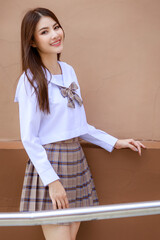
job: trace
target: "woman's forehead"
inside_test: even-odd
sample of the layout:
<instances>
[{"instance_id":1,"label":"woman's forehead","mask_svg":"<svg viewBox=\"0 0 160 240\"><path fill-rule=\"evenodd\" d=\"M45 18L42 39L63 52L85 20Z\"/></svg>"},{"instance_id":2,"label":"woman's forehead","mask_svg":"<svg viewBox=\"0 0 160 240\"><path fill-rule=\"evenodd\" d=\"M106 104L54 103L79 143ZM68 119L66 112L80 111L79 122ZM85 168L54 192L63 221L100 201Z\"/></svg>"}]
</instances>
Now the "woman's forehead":
<instances>
[{"instance_id":1,"label":"woman's forehead","mask_svg":"<svg viewBox=\"0 0 160 240\"><path fill-rule=\"evenodd\" d=\"M36 26L36 31L38 31L42 28L46 28L54 25L55 23L56 25L56 21L50 17L46 16L42 16Z\"/></svg>"}]
</instances>

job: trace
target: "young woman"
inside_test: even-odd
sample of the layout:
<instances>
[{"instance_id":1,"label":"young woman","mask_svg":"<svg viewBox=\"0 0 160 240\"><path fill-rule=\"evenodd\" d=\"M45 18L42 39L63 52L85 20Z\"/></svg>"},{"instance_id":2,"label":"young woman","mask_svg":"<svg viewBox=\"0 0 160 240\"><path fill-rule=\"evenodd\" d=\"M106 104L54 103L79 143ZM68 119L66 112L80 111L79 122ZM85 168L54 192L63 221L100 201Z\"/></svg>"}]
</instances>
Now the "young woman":
<instances>
[{"instance_id":1,"label":"young woman","mask_svg":"<svg viewBox=\"0 0 160 240\"><path fill-rule=\"evenodd\" d=\"M60 55L63 49L64 35L64 31L57 18L49 9L37 8L27 12L22 21L21 32L22 65L23 73L20 78L16 90L15 101L19 103L19 112L21 136L22 142L27 153L30 159L27 164L23 187L20 207L20 211L32 211L58 209L73 207L90 206L98 205L98 200L93 180L82 149L79 143L78 137L97 145L105 149L110 152L114 149L129 148L138 152L141 156L141 147L145 149L145 146L139 142L131 139L120 140L88 124L87 122L79 85L73 68L65 62L60 61ZM69 223L65 225L44 225L42 228L46 240L56 239L67 240L75 240L80 223Z\"/></svg>"}]
</instances>

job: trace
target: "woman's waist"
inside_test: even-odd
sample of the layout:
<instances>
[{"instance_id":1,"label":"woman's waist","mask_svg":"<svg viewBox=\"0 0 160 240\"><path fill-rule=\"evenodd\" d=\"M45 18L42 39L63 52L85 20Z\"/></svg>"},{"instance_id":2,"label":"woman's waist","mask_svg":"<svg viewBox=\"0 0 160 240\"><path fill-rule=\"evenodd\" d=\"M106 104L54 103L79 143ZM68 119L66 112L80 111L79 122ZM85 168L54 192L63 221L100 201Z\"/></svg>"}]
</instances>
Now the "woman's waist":
<instances>
[{"instance_id":1,"label":"woman's waist","mask_svg":"<svg viewBox=\"0 0 160 240\"><path fill-rule=\"evenodd\" d=\"M72 143L79 142L79 138L78 137L74 137L74 138L64 140L55 142L53 143L61 144L65 143L66 144Z\"/></svg>"},{"instance_id":2,"label":"woman's waist","mask_svg":"<svg viewBox=\"0 0 160 240\"><path fill-rule=\"evenodd\" d=\"M53 145L54 144L59 144L57 145L62 144L68 144L79 143L79 138L78 137L74 137L74 138L62 140L60 141L51 142L46 144L43 144L44 147L46 147L51 144Z\"/></svg>"}]
</instances>

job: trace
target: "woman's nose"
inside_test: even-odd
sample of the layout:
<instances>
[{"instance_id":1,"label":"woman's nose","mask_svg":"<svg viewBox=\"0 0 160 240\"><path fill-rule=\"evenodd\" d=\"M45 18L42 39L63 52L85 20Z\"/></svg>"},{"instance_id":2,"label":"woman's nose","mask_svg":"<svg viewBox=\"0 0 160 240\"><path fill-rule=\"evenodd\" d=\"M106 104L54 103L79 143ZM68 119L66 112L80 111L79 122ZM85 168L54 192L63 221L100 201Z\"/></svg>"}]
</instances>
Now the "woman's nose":
<instances>
[{"instance_id":1,"label":"woman's nose","mask_svg":"<svg viewBox=\"0 0 160 240\"><path fill-rule=\"evenodd\" d=\"M52 30L51 33L51 38L53 39L57 37L58 35L58 33L54 30Z\"/></svg>"}]
</instances>

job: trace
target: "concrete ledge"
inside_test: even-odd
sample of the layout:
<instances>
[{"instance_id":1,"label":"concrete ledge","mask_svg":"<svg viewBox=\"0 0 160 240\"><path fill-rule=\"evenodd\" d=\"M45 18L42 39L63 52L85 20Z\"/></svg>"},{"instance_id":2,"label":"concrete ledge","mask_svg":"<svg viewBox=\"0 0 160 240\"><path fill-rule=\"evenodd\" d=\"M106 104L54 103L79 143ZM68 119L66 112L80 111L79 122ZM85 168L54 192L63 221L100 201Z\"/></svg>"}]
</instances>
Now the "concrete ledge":
<instances>
[{"instance_id":1,"label":"concrete ledge","mask_svg":"<svg viewBox=\"0 0 160 240\"><path fill-rule=\"evenodd\" d=\"M23 145L21 141L19 140L0 140L0 149L23 149ZM148 148L146 149L160 149L160 141L155 141L149 140L143 141L139 140ZM99 148L99 147L83 140L80 141L82 145L87 147L94 148Z\"/></svg>"}]
</instances>

